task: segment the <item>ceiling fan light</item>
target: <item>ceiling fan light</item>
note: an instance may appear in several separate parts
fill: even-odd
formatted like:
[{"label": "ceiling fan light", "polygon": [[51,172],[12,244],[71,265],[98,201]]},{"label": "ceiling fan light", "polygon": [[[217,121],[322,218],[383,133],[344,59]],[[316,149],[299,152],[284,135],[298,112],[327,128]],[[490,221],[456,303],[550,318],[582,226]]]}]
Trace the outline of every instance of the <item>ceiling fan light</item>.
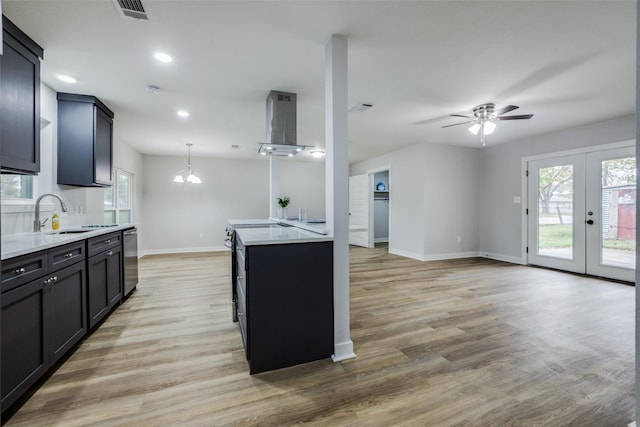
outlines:
[{"label": "ceiling fan light", "polygon": [[479,123],[475,123],[468,129],[472,134],[477,135],[480,129],[481,125]]},{"label": "ceiling fan light", "polygon": [[484,134],[487,135],[488,135],[494,132],[496,127],[495,123],[494,123],[490,121],[487,121],[483,123],[484,129]]}]

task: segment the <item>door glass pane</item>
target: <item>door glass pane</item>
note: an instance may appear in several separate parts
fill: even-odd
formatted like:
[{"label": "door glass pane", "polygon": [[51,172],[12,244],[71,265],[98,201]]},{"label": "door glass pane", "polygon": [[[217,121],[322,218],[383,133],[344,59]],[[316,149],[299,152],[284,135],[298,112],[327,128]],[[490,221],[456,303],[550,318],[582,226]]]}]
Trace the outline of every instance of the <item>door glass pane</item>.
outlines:
[{"label": "door glass pane", "polygon": [[636,235],[636,184],[637,170],[635,157],[622,158],[605,160],[601,162],[601,170],[602,186],[601,190],[602,212],[602,235],[600,248],[601,254],[601,264],[606,265],[635,269]]},{"label": "door glass pane", "polygon": [[569,259],[573,259],[573,210],[574,206],[573,181],[573,165],[562,165],[558,166],[546,167],[538,169],[538,244],[537,253],[541,255]]}]

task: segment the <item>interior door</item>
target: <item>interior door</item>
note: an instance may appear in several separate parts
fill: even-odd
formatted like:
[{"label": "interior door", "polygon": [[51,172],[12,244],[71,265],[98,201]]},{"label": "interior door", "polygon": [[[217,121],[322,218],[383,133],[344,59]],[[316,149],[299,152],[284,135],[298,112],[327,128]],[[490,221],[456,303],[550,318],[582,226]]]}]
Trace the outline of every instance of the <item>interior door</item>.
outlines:
[{"label": "interior door", "polygon": [[636,229],[636,160],[634,147],[625,148],[590,153],[586,154],[586,230],[587,252],[586,272],[588,274],[628,281],[635,281]]},{"label": "interior door", "polygon": [[372,195],[369,183],[370,183],[369,175],[366,174],[362,175],[349,176],[349,244],[366,247],[371,247],[369,228],[369,214]]},{"label": "interior door", "polygon": [[585,273],[585,257],[584,208],[585,204],[584,181],[584,154],[531,161],[528,166],[528,263],[572,272]]}]

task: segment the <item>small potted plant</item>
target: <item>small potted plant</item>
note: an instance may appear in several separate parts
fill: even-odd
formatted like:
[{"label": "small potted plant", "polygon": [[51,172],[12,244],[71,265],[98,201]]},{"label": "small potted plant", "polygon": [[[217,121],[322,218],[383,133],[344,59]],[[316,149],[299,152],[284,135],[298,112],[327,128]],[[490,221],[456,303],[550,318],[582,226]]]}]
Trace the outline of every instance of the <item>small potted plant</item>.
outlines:
[{"label": "small potted plant", "polygon": [[288,206],[290,202],[290,198],[285,196],[283,197],[277,197],[277,201],[281,209],[281,215],[280,215],[282,219],[286,219],[287,217],[287,206]]}]

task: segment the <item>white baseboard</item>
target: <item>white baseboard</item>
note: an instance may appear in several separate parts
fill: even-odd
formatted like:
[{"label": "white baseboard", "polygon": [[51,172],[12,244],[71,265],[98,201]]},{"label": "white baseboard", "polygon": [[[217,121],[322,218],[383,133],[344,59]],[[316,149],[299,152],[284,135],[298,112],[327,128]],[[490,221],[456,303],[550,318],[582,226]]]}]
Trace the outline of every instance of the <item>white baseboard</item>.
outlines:
[{"label": "white baseboard", "polygon": [[213,246],[211,247],[204,247],[182,248],[177,248],[155,249],[140,251],[139,258],[148,255],[159,255],[172,254],[191,253],[214,252],[230,251],[230,249],[225,246]]},{"label": "white baseboard", "polygon": [[479,256],[495,260],[511,263],[515,264],[526,265],[526,261],[521,258],[517,257],[508,256],[500,254],[495,253],[481,252]]},{"label": "white baseboard", "polygon": [[425,261],[424,257],[422,254],[418,254],[400,250],[393,248],[389,248],[389,253],[421,261]]},{"label": "white baseboard", "polygon": [[338,343],[334,343],[334,353],[331,357],[334,362],[338,362],[357,357],[353,351],[353,342],[350,340],[344,342]]},{"label": "white baseboard", "polygon": [[443,254],[429,255],[422,256],[424,261],[436,261],[441,260],[458,259],[465,258],[478,257],[480,252],[475,252],[470,252],[448,253]]},{"label": "white baseboard", "polygon": [[374,238],[374,243],[384,243],[389,241],[389,238],[387,237],[382,237],[380,238]]}]

